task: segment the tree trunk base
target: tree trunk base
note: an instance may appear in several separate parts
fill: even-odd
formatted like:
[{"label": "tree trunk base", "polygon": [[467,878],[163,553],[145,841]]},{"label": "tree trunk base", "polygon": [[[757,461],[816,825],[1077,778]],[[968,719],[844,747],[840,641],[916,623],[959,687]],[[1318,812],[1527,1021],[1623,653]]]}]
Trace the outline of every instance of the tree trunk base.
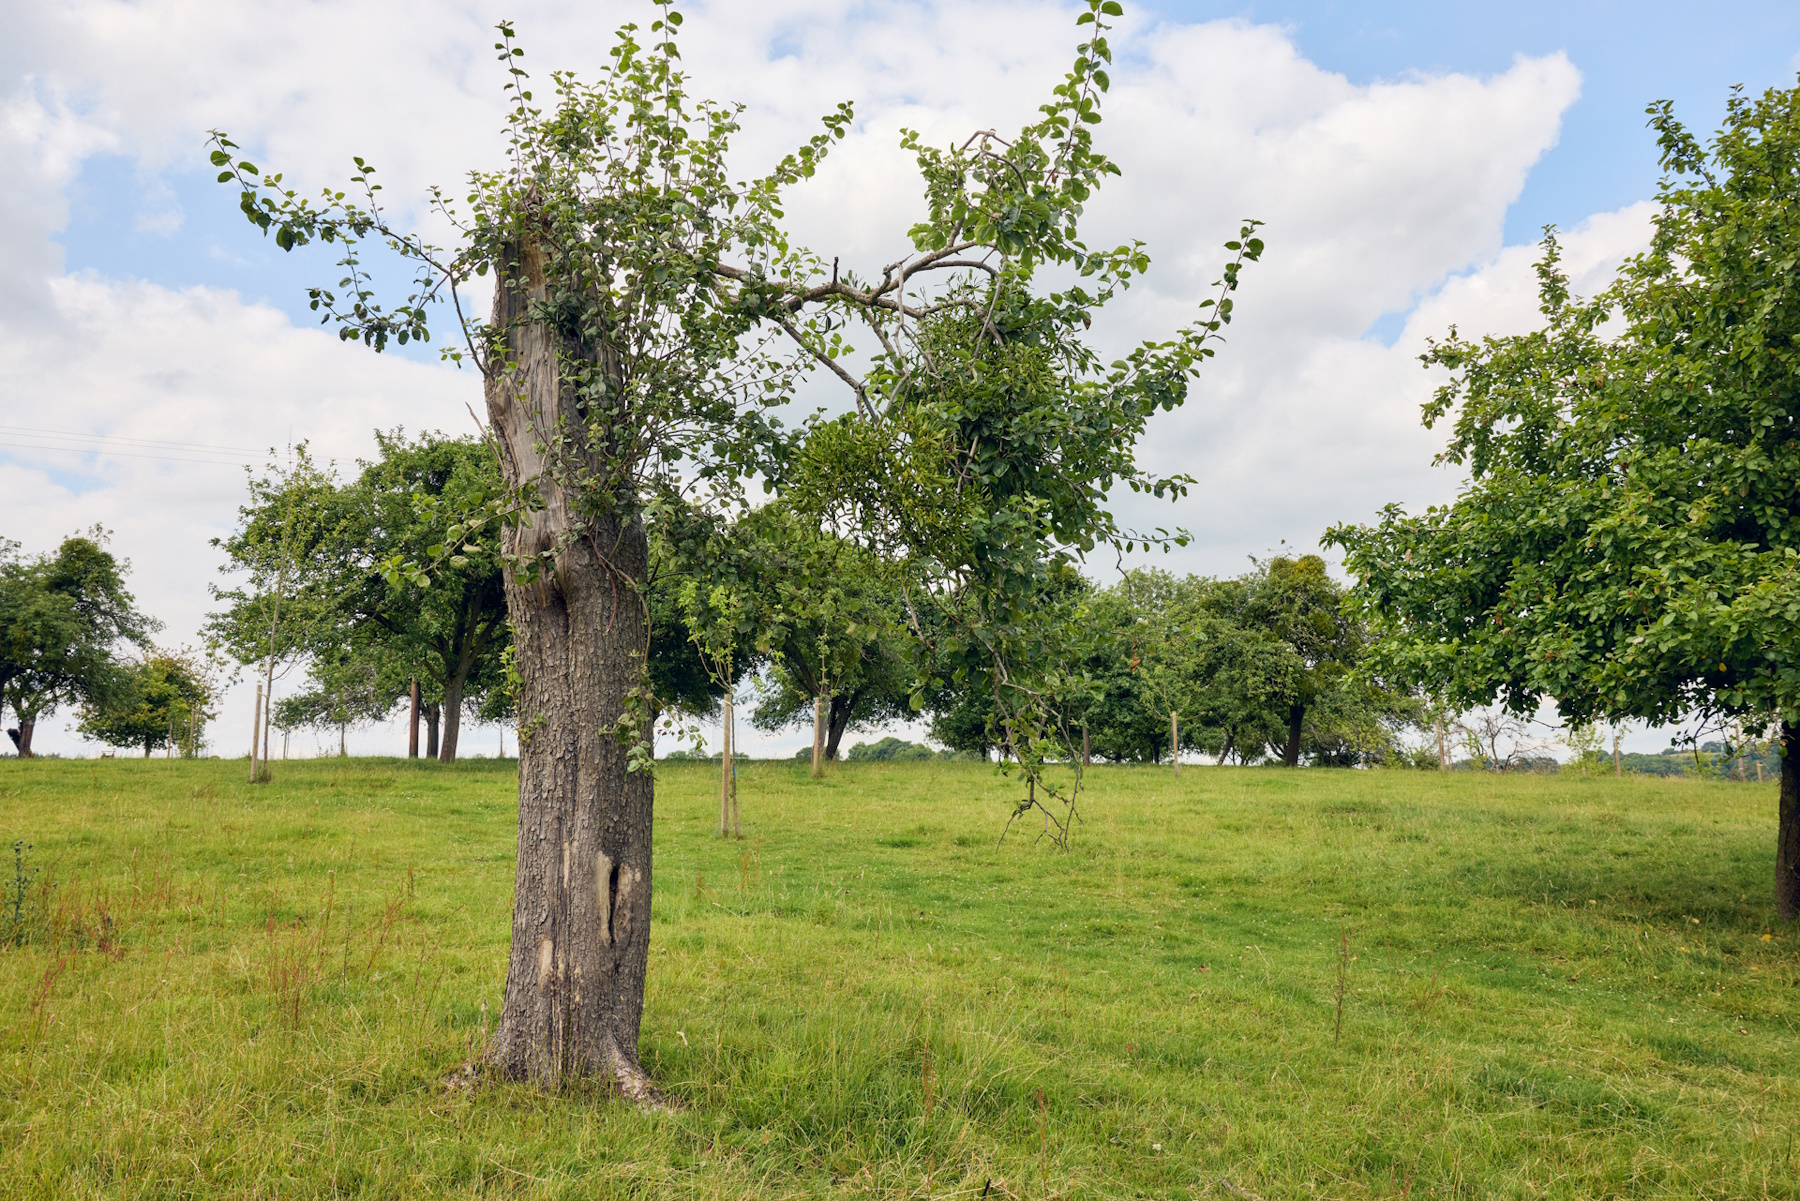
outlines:
[{"label": "tree trunk base", "polygon": [[[674,1112],[682,1107],[662,1092],[641,1066],[614,1050],[610,1056],[612,1063],[606,1073],[584,1073],[582,1078],[607,1081],[616,1088],[620,1097],[646,1112]],[[491,1051],[478,1058],[465,1062],[440,1080],[440,1087],[449,1092],[474,1092],[486,1078],[522,1083],[544,1084],[529,1072],[515,1070]],[[548,1089],[553,1092],[570,1078],[564,1077]]]}]

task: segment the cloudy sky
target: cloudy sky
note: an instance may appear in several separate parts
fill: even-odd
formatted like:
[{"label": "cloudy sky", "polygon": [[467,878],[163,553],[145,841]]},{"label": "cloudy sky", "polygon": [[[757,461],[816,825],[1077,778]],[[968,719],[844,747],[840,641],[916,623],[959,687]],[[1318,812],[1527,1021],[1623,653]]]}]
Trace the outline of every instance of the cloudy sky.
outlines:
[{"label": "cloudy sky", "polygon": [[[1089,240],[1145,239],[1156,267],[1098,331],[1113,344],[1156,335],[1190,318],[1241,216],[1266,220],[1267,258],[1247,275],[1230,340],[1183,411],[1159,419],[1143,451],[1150,466],[1200,480],[1179,506],[1119,503],[1129,521],[1191,529],[1195,545],[1163,561],[1174,569],[1227,574],[1282,544],[1309,550],[1327,524],[1449,498],[1458,479],[1429,465],[1440,440],[1416,421],[1431,381],[1415,362],[1424,338],[1455,322],[1466,331],[1520,330],[1534,318],[1530,265],[1541,226],[1562,227],[1577,282],[1591,289],[1644,238],[1657,169],[1642,109],[1665,96],[1695,128],[1715,126],[1730,85],[1791,86],[1800,67],[1800,10],[1790,4],[1716,4],[1705,22],[1672,3],[1162,3],[1128,5],[1100,141],[1125,172],[1089,209]],[[595,70],[617,24],[651,12],[635,0],[529,1],[499,8],[457,0],[363,0],[281,4],[71,0],[15,7],[0,58],[0,536],[43,551],[74,530],[102,522],[133,565],[132,585],[171,643],[194,641],[220,561],[208,541],[231,528],[246,464],[295,438],[348,466],[371,449],[373,428],[469,430],[479,381],[422,353],[373,355],[312,326],[303,287],[336,279],[329,255],[281,252],[245,224],[203,160],[206,130],[226,129],[256,162],[306,191],[346,177],[351,154],[378,164],[390,203],[403,213],[425,188],[497,162],[502,108],[491,23],[514,19],[531,69]],[[800,240],[847,263],[880,264],[919,208],[899,128],[919,128],[934,142],[1023,123],[1066,68],[1075,39],[1072,7],[1049,1],[688,3],[682,52],[699,91],[748,106],[737,152],[747,174],[806,137],[840,99],[857,103],[855,132],[787,209]],[[248,703],[237,692],[214,733],[222,754],[248,739]],[[93,754],[60,720],[38,734],[41,750]],[[370,752],[399,745],[391,728],[356,736]],[[475,729],[465,749],[488,752],[497,732]],[[798,737],[751,745],[764,752],[800,745]]]}]

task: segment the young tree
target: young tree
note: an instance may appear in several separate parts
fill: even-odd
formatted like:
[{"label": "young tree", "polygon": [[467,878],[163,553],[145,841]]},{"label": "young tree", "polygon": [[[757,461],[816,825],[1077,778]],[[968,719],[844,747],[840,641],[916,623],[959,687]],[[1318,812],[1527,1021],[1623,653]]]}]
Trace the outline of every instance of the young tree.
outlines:
[{"label": "young tree", "polygon": [[36,723],[64,703],[104,704],[126,688],[128,673],[114,657],[121,644],[145,647],[158,623],[139,612],[123,581],[129,566],[104,549],[106,533],[97,527],[87,535],[66,538],[55,553],[20,559],[16,544],[0,539],[0,713],[10,706],[19,724],[9,731],[20,758],[30,758]]},{"label": "young tree", "polygon": [[314,463],[305,442],[289,449],[288,463],[271,465],[261,476],[248,472],[248,503],[239,508],[240,528],[228,537],[211,541],[227,555],[220,571],[243,576],[244,584],[233,588],[212,587],[212,596],[227,607],[209,616],[207,631],[210,642],[244,665],[263,669],[259,728],[252,732],[251,780],[269,779],[269,736],[275,705],[274,682],[302,662],[316,645],[320,629],[331,622],[335,604],[334,567],[344,552],[341,534],[350,519],[339,501],[337,481],[331,469]]},{"label": "young tree", "polygon": [[[319,240],[345,245],[346,294],[312,290],[325,319],[375,348],[425,335],[427,307],[482,273],[495,278],[491,319],[464,322],[465,343],[449,355],[479,365],[507,492],[503,521],[521,728],[519,846],[509,980],[489,1060],[500,1072],[553,1085],[571,1071],[610,1074],[630,1097],[655,1099],[636,1052],[648,947],[651,795],[647,508],[690,491],[713,512],[742,508],[742,482],[752,476],[807,500],[817,525],[898,551],[935,587],[967,583],[957,637],[938,649],[992,680],[1007,738],[1027,763],[1041,762],[1051,732],[1027,665],[1042,639],[1024,604],[1032,581],[1070,554],[1132,540],[1107,517],[1103,497],[1117,483],[1166,494],[1181,483],[1147,477],[1130,453],[1151,412],[1177,405],[1228,311],[1238,263],[1261,250],[1248,236],[1234,246],[1217,307],[1196,325],[1107,367],[1080,340],[1091,313],[1148,266],[1139,246],[1092,252],[1077,237],[1080,208],[1113,166],[1090,146],[1109,55],[1098,19],[1119,12],[1116,0],[1090,0],[1079,20],[1095,29],[1041,119],[1009,144],[986,133],[951,151],[917,150],[932,210],[907,258],[867,280],[795,249],[779,226],[781,191],[810,174],[852,117],[843,105],[814,139],[759,180],[734,185],[725,160],[738,111],[689,97],[673,38],[681,17],[662,3],[646,49],[626,26],[598,83],[553,73],[551,101],[534,100],[507,27],[497,48],[514,76],[508,167],[471,176],[466,214],[433,193],[460,232],[458,248],[444,252],[392,224],[380,208],[371,169],[359,161],[356,198],[333,190],[314,206],[214,139],[221,179],[241,185],[243,212],[285,248]],[[766,337],[786,337],[853,386],[857,410],[844,421],[812,425],[798,448],[766,414],[788,395],[802,361],[777,357]],[[368,237],[409,256],[422,270],[416,294],[391,311],[378,303],[357,256]],[[862,380],[839,364],[830,322],[863,320],[884,348]],[[1058,292],[1032,294],[1035,271],[1068,266],[1076,280]],[[453,520],[440,545],[454,552],[471,527]],[[428,571],[396,556],[392,569],[424,584]]]},{"label": "young tree", "polygon": [[1391,633],[1387,656],[1394,669],[1470,708],[1497,698],[1517,715],[1553,696],[1567,721],[1638,718],[1661,724],[1694,713],[1778,722],[1783,750],[1776,855],[1776,900],[1783,917],[1800,917],[1800,491],[1800,369],[1792,351],[1800,337],[1800,87],[1731,99],[1723,128],[1704,148],[1662,102],[1650,108],[1664,172],[1651,248],[1624,263],[1611,286],[1589,301],[1572,295],[1551,233],[1538,269],[1543,327],[1528,334],[1470,342],[1453,332],[1423,357],[1452,374],[1425,409],[1425,422],[1454,421],[1444,460],[1467,468],[1471,481],[1454,503],[1411,516],[1391,506],[1374,527],[1341,527],[1331,532],[1360,581],[1359,596]]}]

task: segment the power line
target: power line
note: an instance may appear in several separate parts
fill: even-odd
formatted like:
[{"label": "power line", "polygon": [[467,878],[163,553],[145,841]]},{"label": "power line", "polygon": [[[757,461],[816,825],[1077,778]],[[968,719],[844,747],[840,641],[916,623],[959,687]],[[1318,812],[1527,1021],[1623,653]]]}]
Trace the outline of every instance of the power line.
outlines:
[{"label": "power line", "polygon": [[37,437],[48,437],[105,443],[117,443],[148,448],[261,455],[268,453],[268,448],[253,448],[163,440],[136,438],[0,424],[0,433]]},{"label": "power line", "polygon": [[126,457],[174,462],[198,463],[225,466],[244,466],[249,461],[244,459],[192,457],[108,449],[103,447],[62,447],[30,443],[19,443],[0,440],[0,447],[86,456]]}]

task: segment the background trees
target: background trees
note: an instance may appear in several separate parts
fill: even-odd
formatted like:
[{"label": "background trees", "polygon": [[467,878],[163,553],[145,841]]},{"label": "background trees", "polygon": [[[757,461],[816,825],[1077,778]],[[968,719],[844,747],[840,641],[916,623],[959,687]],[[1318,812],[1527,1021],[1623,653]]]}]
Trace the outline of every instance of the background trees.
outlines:
[{"label": "background trees", "polygon": [[1734,96],[1723,127],[1705,147],[1661,104],[1650,108],[1664,170],[1651,249],[1624,263],[1611,286],[1590,300],[1571,295],[1554,236],[1547,234],[1538,270],[1543,327],[1528,334],[1470,342],[1453,331],[1424,357],[1451,374],[1424,412],[1426,423],[1453,422],[1445,460],[1467,468],[1471,482],[1454,503],[1412,515],[1390,507],[1376,525],[1332,530],[1360,584],[1359,595],[1390,639],[1383,659],[1398,676],[1442,689],[1463,709],[1496,699],[1520,715],[1552,697],[1569,721],[1634,717],[1665,724],[1695,712],[1718,720],[1779,723],[1784,750],[1777,836],[1777,903],[1784,917],[1800,916],[1800,557],[1800,274],[1800,88]]},{"label": "background trees", "polygon": [[[461,717],[503,684],[502,660],[509,641],[497,533],[471,530],[449,553],[440,546],[446,522],[482,510],[500,491],[499,471],[490,447],[478,439],[376,432],[378,458],[360,463],[357,477],[345,484],[331,467],[318,467],[301,447],[292,466],[253,479],[238,531],[218,544],[228,553],[226,570],[246,574],[248,585],[214,591],[228,606],[212,618],[211,632],[241,663],[263,662],[274,724],[337,727],[385,717],[419,680],[429,733],[427,752],[448,763],[456,758]],[[444,560],[431,587],[382,570],[392,559],[434,556]],[[305,666],[308,683],[279,703],[272,698],[277,665]]]},{"label": "background trees", "polygon": [[201,747],[205,724],[212,718],[213,689],[207,664],[195,653],[187,650],[150,650],[123,670],[120,680],[106,696],[89,701],[83,708],[79,731],[106,744],[118,747],[142,747],[146,759],[159,748],[193,758]]},{"label": "background trees", "polygon": [[[369,695],[385,694],[390,709],[416,677],[425,686],[427,703],[441,711],[441,735],[434,720],[429,750],[446,763],[455,760],[463,713],[479,709],[485,693],[502,685],[502,658],[510,641],[497,531],[471,530],[452,548],[441,547],[446,524],[481,512],[501,491],[499,465],[490,446],[480,439],[427,434],[411,441],[397,431],[377,434],[379,458],[362,464],[358,477],[345,490],[347,552],[338,561],[340,577],[330,582],[345,623],[350,627],[357,669],[370,680]],[[395,559],[444,561],[429,586],[383,572],[382,566]]]},{"label": "background trees", "polygon": [[104,548],[105,532],[97,528],[88,534],[66,538],[55,553],[21,559],[15,543],[0,540],[0,715],[10,706],[19,724],[8,731],[20,757],[30,757],[36,723],[62,705],[75,702],[94,707],[129,695],[132,679],[115,656],[123,646],[145,647],[157,623],[139,612],[123,581],[127,567]]}]

